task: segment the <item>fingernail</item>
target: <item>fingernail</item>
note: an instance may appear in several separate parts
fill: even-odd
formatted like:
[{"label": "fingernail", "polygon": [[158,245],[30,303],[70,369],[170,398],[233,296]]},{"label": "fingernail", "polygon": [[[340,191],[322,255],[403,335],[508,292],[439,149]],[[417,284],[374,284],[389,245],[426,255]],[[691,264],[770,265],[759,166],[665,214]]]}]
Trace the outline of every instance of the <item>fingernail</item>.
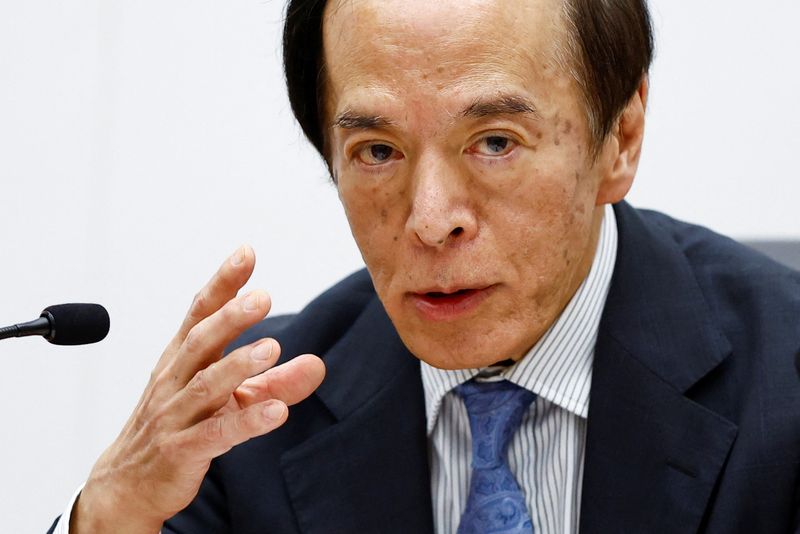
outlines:
[{"label": "fingernail", "polygon": [[242,264],[244,260],[245,256],[245,246],[240,246],[234,253],[231,257],[230,261],[233,266],[238,266]]},{"label": "fingernail", "polygon": [[244,310],[248,312],[254,311],[258,309],[259,305],[259,296],[256,292],[248,294],[244,301]]},{"label": "fingernail", "polygon": [[266,419],[274,421],[279,420],[283,416],[284,408],[283,404],[280,402],[272,402],[264,407],[263,414]]},{"label": "fingernail", "polygon": [[256,360],[266,360],[271,357],[272,353],[273,346],[271,342],[265,341],[254,347],[251,353],[251,357]]}]

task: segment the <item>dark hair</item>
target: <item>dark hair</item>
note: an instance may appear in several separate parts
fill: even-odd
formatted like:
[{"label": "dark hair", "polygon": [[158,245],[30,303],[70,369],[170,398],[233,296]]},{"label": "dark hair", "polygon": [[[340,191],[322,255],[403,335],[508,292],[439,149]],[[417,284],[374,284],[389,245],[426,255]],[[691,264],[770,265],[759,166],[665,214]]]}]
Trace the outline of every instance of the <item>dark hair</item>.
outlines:
[{"label": "dark hair", "polygon": [[[583,95],[595,154],[611,130],[616,120],[638,88],[651,63],[654,49],[651,22],[646,0],[564,0],[568,37],[569,57],[576,81]],[[290,0],[287,8],[283,37],[283,55],[286,80],[291,107],[306,136],[327,161],[322,88],[323,80],[322,20],[327,0]]]}]

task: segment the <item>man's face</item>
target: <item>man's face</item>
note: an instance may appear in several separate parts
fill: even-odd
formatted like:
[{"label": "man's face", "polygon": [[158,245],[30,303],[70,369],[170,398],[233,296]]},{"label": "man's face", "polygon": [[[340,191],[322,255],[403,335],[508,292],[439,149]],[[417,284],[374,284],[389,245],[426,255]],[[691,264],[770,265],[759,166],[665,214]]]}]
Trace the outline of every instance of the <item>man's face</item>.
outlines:
[{"label": "man's face", "polygon": [[598,197],[614,159],[605,148],[595,162],[589,155],[588,126],[577,88],[559,61],[558,44],[564,42],[560,0],[331,0],[324,21],[324,53],[327,76],[325,94],[331,164],[351,228],[383,304],[407,347],[419,358],[439,368],[481,367],[503,359],[522,357],[560,314],[591,267],[602,210]]}]

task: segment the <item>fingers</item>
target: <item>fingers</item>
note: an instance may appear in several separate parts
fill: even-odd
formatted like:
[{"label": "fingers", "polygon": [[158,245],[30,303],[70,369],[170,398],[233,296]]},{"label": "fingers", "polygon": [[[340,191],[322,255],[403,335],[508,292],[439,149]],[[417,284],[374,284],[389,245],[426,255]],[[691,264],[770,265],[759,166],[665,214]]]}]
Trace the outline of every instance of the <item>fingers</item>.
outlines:
[{"label": "fingers", "polygon": [[[185,317],[178,331],[171,341],[166,350],[164,356],[173,354],[182,343],[188,333],[195,325],[221,308],[226,302],[235,297],[237,293],[244,285],[252,274],[255,264],[255,253],[249,245],[243,245],[236,250],[219,268],[215,274],[195,296]],[[153,374],[157,374],[166,363],[160,360]]]},{"label": "fingers", "polygon": [[281,426],[287,420],[288,410],[283,401],[271,400],[247,408],[218,415],[200,422],[176,435],[175,440],[175,447],[187,456],[212,458],[221,455],[237,445],[253,437],[265,434]]},{"label": "fingers", "polygon": [[325,366],[321,359],[315,355],[308,354],[297,357],[285,363],[266,372],[248,379],[233,393],[241,407],[247,407],[264,401],[268,399],[280,399],[288,405],[296,404],[310,395],[323,381],[325,374]]},{"label": "fingers", "polygon": [[255,253],[249,245],[242,245],[220,267],[216,273],[195,297],[185,319],[176,336],[182,340],[195,325],[218,310],[227,302],[236,296],[237,292],[242,288],[252,274],[255,264]]},{"label": "fingers", "polygon": [[201,321],[221,308],[225,303],[234,298],[250,277],[255,266],[255,253],[249,245],[243,245],[236,250],[220,267],[213,277],[209,281],[196,295],[178,331],[169,344],[151,373],[151,378],[158,376],[169,363],[192,328]]},{"label": "fingers", "polygon": [[167,371],[176,389],[183,387],[200,370],[219,360],[224,347],[240,335],[244,330],[262,320],[269,310],[271,303],[269,295],[262,290],[257,290],[227,302],[222,308],[193,327],[187,335],[175,358],[170,362]]},{"label": "fingers", "polygon": [[251,344],[240,348],[208,367],[197,372],[183,389],[172,398],[165,407],[164,413],[168,414],[169,423],[172,428],[186,428],[214,414],[230,400],[231,395],[243,381],[261,373],[273,366],[280,355],[280,345],[273,339],[263,339]]}]

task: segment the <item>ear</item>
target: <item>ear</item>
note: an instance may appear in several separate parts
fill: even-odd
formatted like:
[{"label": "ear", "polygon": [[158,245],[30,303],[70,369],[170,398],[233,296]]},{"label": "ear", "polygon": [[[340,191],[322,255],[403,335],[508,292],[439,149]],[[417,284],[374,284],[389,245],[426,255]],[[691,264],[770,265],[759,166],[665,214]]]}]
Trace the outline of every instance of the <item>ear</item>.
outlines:
[{"label": "ear", "polygon": [[645,115],[649,86],[649,80],[645,74],[637,91],[629,101],[619,118],[615,129],[611,134],[606,147],[610,152],[608,155],[612,160],[608,169],[599,186],[596,202],[597,205],[619,202],[624,199],[631,187],[638,168],[642,147],[645,123]]}]

